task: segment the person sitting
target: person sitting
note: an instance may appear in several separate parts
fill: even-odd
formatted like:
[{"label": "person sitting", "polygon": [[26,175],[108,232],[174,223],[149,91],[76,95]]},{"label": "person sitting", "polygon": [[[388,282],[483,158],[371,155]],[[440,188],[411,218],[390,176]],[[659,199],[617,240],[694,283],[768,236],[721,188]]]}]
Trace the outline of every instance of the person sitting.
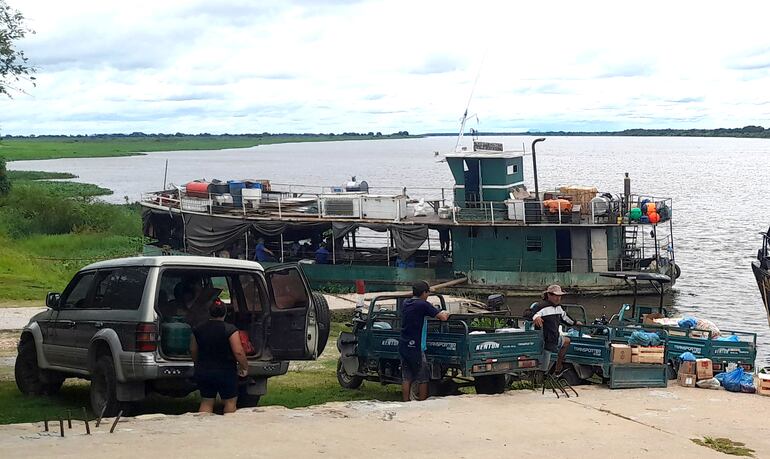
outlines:
[{"label": "person sitting", "polygon": [[266,248],[264,239],[259,237],[255,251],[255,260],[259,262],[270,262],[275,261],[275,255],[270,249]]},{"label": "person sitting", "polygon": [[560,334],[558,326],[562,323],[569,325],[581,325],[581,323],[570,318],[560,305],[564,293],[559,285],[554,284],[548,287],[542,296],[542,300],[532,305],[530,309],[525,312],[525,316],[531,316],[536,329],[543,329],[544,348],[546,355],[544,369],[549,371],[551,353],[558,353],[554,370],[558,375],[562,370],[563,362],[570,343],[570,339]]},{"label": "person sitting", "polygon": [[329,258],[330,252],[326,248],[326,244],[321,244],[319,248],[315,252],[315,258],[316,264],[329,264]]}]

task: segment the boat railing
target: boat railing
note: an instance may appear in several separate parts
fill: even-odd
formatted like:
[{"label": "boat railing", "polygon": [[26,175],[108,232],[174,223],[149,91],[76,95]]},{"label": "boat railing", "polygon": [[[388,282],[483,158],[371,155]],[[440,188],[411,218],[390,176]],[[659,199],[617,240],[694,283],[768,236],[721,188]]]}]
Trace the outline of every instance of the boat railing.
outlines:
[{"label": "boat railing", "polygon": [[[550,199],[510,199],[503,201],[477,201],[469,200],[453,203],[447,188],[398,188],[380,187],[369,189],[368,195],[407,197],[395,220],[427,221],[415,217],[415,206],[419,201],[405,194],[408,190],[431,191],[432,195],[419,199],[429,205],[426,217],[431,221],[430,215],[439,213],[441,207],[449,207],[451,220],[455,223],[513,224],[578,225],[646,224],[651,223],[644,214],[639,220],[629,220],[627,209],[641,206],[650,202],[656,203],[658,211],[658,224],[671,219],[672,199],[632,194],[627,202],[622,194],[612,199],[594,200],[584,203],[571,202],[557,197]],[[241,215],[245,217],[314,218],[321,220],[329,218],[345,218],[345,215],[328,214],[323,211],[323,201],[329,199],[344,199],[355,200],[364,193],[334,192],[330,187],[328,193],[321,187],[281,184],[272,184],[271,191],[262,191],[258,198],[219,193],[189,194],[184,188],[143,193],[141,198],[143,202],[192,212],[229,215]],[[363,220],[368,219],[354,206],[350,219]]]}]

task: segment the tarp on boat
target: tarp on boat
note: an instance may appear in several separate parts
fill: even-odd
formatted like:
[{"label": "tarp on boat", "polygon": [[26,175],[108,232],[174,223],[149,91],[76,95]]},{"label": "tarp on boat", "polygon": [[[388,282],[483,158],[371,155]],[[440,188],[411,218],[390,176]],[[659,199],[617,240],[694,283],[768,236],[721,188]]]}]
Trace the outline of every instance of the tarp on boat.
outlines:
[{"label": "tarp on boat", "polygon": [[162,244],[197,255],[212,255],[231,246],[247,233],[272,238],[283,235],[285,241],[291,241],[315,238],[331,228],[334,239],[339,239],[354,230],[361,227],[380,232],[390,231],[399,257],[404,261],[412,256],[428,238],[428,227],[423,225],[374,224],[341,222],[329,223],[257,221],[189,213],[178,214],[160,210],[146,209],[142,213],[144,235],[157,240]]}]

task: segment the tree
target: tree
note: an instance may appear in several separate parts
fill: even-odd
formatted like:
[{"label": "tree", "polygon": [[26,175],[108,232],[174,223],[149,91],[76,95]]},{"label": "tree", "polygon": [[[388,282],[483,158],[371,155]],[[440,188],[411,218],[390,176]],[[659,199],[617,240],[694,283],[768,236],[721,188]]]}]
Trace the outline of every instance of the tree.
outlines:
[{"label": "tree", "polygon": [[11,185],[10,181],[7,176],[6,165],[6,161],[4,157],[0,156],[0,196],[5,196],[9,193],[11,189]]},{"label": "tree", "polygon": [[24,25],[24,17],[19,11],[11,8],[4,0],[0,0],[0,93],[11,98],[10,90],[20,90],[12,85],[22,79],[26,79],[34,83],[35,79],[33,75],[36,69],[28,64],[28,60],[23,51],[19,50],[14,47],[17,41],[24,38],[27,33],[35,33]]}]

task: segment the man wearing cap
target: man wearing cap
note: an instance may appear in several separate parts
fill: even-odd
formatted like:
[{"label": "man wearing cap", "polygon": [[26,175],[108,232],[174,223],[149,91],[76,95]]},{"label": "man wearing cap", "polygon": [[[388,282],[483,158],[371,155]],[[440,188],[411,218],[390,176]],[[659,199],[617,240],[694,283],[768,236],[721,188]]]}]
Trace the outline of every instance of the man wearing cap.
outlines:
[{"label": "man wearing cap", "polygon": [[438,310],[427,301],[430,291],[428,283],[424,281],[417,281],[412,288],[413,297],[404,301],[400,309],[401,323],[401,335],[399,341],[399,353],[401,361],[402,381],[402,397],[405,402],[410,400],[412,383],[418,384],[418,400],[425,400],[428,395],[429,370],[425,356],[427,331],[426,326],[426,318],[431,317],[444,321],[448,320],[448,312]]},{"label": "man wearing cap", "polygon": [[562,366],[564,358],[570,343],[570,338],[563,336],[559,333],[559,325],[563,323],[567,325],[581,324],[568,316],[561,306],[561,300],[564,293],[559,285],[554,284],[549,286],[543,294],[543,300],[536,303],[531,307],[532,320],[536,328],[543,330],[544,344],[545,350],[551,352],[559,352],[555,366],[555,372],[559,374],[562,370]]}]

